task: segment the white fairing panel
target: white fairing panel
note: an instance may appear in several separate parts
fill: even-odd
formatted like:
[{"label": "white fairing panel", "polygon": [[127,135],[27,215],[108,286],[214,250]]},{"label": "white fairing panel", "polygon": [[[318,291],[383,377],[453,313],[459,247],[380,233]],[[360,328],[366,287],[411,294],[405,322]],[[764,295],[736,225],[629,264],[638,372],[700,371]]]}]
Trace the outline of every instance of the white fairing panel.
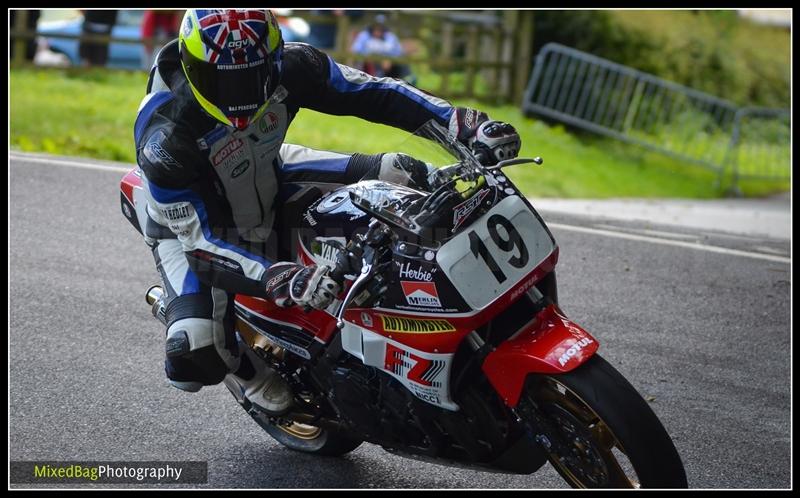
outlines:
[{"label": "white fairing panel", "polygon": [[431,404],[456,412],[460,407],[450,398],[450,371],[454,354],[437,354],[420,351],[350,323],[346,323],[341,332],[343,349],[362,360],[365,365],[372,366],[393,376],[417,397]]},{"label": "white fairing panel", "polygon": [[[549,256],[555,247],[545,228],[518,196],[511,196],[504,199],[466,229],[447,242],[437,253],[437,262],[458,291],[474,310],[481,310],[514,286]],[[490,258],[497,266],[494,273],[485,261]]]}]

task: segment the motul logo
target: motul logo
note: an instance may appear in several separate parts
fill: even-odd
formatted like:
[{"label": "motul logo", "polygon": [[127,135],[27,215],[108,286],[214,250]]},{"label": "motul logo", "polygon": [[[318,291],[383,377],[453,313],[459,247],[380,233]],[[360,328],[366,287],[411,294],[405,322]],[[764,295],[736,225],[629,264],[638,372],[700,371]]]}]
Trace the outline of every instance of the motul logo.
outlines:
[{"label": "motul logo", "polygon": [[214,155],[212,159],[212,163],[216,166],[220,165],[222,162],[231,157],[232,154],[240,149],[244,144],[243,140],[238,139],[234,139],[234,140],[225,145],[221,150]]},{"label": "motul logo", "polygon": [[573,357],[582,349],[588,345],[594,342],[591,338],[583,338],[578,341],[572,346],[560,357],[559,362],[562,367]]}]

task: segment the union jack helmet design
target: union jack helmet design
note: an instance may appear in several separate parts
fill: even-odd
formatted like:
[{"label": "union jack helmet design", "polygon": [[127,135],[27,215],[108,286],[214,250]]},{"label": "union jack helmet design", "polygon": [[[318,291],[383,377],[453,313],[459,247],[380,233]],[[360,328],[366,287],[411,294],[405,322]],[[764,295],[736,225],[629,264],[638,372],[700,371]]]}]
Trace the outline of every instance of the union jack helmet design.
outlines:
[{"label": "union jack helmet design", "polygon": [[262,114],[269,98],[277,87],[280,81],[283,40],[277,20],[269,10],[194,10],[186,10],[179,35],[179,43],[182,66],[192,91],[199,104],[211,115],[224,124],[244,129]]}]

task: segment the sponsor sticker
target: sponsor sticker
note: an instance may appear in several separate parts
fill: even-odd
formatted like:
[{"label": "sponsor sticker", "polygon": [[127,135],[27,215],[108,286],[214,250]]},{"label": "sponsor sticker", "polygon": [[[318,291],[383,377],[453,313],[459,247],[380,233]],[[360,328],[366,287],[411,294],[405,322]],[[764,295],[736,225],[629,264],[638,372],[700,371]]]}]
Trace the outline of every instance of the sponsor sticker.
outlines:
[{"label": "sponsor sticker", "polygon": [[373,327],[373,322],[372,318],[369,314],[365,312],[361,312],[361,313],[360,317],[363,324],[368,327]]},{"label": "sponsor sticker", "polygon": [[349,198],[347,192],[337,192],[331,194],[318,204],[317,208],[317,212],[322,213],[327,213],[332,211],[337,208],[341,205],[345,203]]},{"label": "sponsor sticker", "polygon": [[267,112],[261,119],[259,122],[259,129],[263,134],[274,132],[278,127],[279,121],[278,117],[275,113],[271,112]]},{"label": "sponsor sticker", "polygon": [[309,223],[310,226],[316,226],[317,222],[313,217],[310,212],[307,211],[303,216],[305,220]]},{"label": "sponsor sticker", "polygon": [[188,218],[192,215],[191,204],[185,204],[161,209],[163,216],[172,221]]},{"label": "sponsor sticker", "polygon": [[407,302],[411,305],[429,307],[440,308],[441,306],[436,286],[434,282],[400,281]]},{"label": "sponsor sticker", "polygon": [[457,331],[456,329],[449,321],[441,319],[419,319],[405,318],[383,315],[379,315],[382,321],[382,325],[385,332],[412,333],[440,333]]},{"label": "sponsor sticker", "polygon": [[159,162],[169,167],[175,167],[180,169],[181,165],[156,141],[152,141],[147,144],[144,150],[144,153],[148,160],[152,162]]},{"label": "sponsor sticker", "polygon": [[399,275],[400,278],[429,282],[433,280],[433,270],[431,271],[425,270],[421,265],[417,268],[412,268],[410,261],[409,263],[400,264]]},{"label": "sponsor sticker", "polygon": [[185,37],[190,37],[193,29],[193,24],[192,20],[190,16],[187,16],[183,28],[183,33]]},{"label": "sponsor sticker", "polygon": [[[437,379],[446,366],[445,361],[425,358],[414,354],[387,342],[384,363],[384,369],[421,386],[438,388],[442,386],[442,382]],[[423,393],[422,399],[435,404],[440,404],[440,400],[435,391]]]},{"label": "sponsor sticker", "polygon": [[559,359],[559,364],[564,367],[577,353],[588,345],[595,342],[591,339],[587,337],[579,340],[568,349]]},{"label": "sponsor sticker", "polygon": [[289,277],[294,275],[296,269],[292,268],[283,272],[272,278],[267,282],[266,287],[269,291],[275,287],[276,287]]},{"label": "sponsor sticker", "polygon": [[454,232],[460,225],[480,204],[485,197],[490,193],[490,189],[483,189],[474,196],[458,205],[454,207],[453,228]]},{"label": "sponsor sticker", "polygon": [[233,161],[241,157],[244,153],[243,147],[244,145],[244,141],[238,138],[231,141],[220,149],[212,158],[212,163],[214,166],[218,166],[224,162]]},{"label": "sponsor sticker", "polygon": [[231,178],[235,178],[239,176],[243,173],[248,169],[250,165],[250,161],[249,160],[245,160],[234,168],[231,172]]}]

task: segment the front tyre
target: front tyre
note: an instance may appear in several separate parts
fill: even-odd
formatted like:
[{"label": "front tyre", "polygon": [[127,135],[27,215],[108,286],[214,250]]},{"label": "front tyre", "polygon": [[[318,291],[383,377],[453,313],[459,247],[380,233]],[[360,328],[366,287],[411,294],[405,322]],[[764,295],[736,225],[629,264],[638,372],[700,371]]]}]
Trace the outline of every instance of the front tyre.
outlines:
[{"label": "front tyre", "polygon": [[563,375],[529,375],[518,409],[537,439],[548,451],[550,463],[573,488],[688,488],[684,467],[671,439],[653,411],[626,379],[601,357],[596,354],[577,369]]}]

